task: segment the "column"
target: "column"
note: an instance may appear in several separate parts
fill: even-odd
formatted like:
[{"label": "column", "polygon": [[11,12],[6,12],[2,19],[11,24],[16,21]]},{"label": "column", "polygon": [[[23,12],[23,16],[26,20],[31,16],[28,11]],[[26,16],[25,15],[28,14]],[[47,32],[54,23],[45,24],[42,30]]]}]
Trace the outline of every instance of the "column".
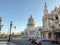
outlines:
[{"label": "column", "polygon": [[48,17],[47,19],[47,23],[46,21],[47,27],[48,28],[49,27],[48,24]]}]

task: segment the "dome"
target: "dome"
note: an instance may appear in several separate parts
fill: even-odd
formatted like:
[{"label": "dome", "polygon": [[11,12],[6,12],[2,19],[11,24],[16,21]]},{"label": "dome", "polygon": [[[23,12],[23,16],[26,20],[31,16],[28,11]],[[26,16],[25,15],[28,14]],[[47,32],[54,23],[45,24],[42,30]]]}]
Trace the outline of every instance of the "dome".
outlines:
[{"label": "dome", "polygon": [[35,25],[34,20],[32,16],[32,14],[28,20],[27,28],[28,27],[34,27]]}]

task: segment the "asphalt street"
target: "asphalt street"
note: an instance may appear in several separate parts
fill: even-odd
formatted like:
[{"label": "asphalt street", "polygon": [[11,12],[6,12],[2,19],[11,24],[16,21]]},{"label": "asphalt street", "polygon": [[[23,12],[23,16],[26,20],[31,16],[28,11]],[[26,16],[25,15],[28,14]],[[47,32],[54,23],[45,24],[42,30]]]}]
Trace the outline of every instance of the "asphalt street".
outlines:
[{"label": "asphalt street", "polygon": [[12,42],[17,45],[35,45],[37,44],[32,44],[30,41],[26,40],[13,40]]},{"label": "asphalt street", "polygon": [[[37,44],[32,44],[31,41],[25,40],[14,40],[11,42],[17,45],[35,45]],[[58,44],[51,44],[51,42],[42,42],[42,44],[40,45],[60,45]]]}]

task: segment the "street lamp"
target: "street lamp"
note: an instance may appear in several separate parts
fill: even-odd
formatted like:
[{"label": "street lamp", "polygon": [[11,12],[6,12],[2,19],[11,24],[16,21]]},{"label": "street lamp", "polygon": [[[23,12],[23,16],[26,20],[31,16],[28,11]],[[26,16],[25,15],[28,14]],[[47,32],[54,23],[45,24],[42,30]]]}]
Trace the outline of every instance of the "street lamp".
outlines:
[{"label": "street lamp", "polygon": [[11,34],[12,24],[12,20],[10,23],[10,32],[8,41],[11,41]]},{"label": "street lamp", "polygon": [[[11,40],[11,36],[12,24],[13,26],[12,22],[11,20],[10,24],[10,28],[9,32],[10,30],[9,37],[8,41],[10,42]],[[16,27],[17,26],[14,26],[14,30]]]}]

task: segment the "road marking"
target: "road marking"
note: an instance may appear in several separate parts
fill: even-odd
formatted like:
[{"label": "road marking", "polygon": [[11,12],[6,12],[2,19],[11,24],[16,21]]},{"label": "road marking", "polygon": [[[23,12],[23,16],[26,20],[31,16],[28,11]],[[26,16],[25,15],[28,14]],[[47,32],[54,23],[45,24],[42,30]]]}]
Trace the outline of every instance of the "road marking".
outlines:
[{"label": "road marking", "polygon": [[0,45],[17,45],[11,42],[4,41],[0,41]]}]

